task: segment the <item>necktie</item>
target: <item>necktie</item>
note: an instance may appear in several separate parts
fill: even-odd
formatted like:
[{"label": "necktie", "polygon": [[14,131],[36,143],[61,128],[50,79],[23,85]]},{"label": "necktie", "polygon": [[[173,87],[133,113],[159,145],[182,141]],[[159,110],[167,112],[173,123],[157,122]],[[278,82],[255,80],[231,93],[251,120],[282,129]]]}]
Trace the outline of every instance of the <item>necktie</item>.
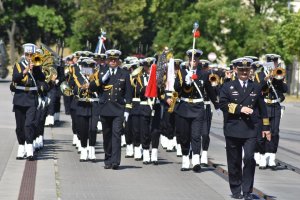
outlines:
[{"label": "necktie", "polygon": [[246,91],[246,81],[244,81],[243,84],[243,90],[245,94]]},{"label": "necktie", "polygon": [[115,69],[111,69],[111,76],[114,76],[115,74]]}]

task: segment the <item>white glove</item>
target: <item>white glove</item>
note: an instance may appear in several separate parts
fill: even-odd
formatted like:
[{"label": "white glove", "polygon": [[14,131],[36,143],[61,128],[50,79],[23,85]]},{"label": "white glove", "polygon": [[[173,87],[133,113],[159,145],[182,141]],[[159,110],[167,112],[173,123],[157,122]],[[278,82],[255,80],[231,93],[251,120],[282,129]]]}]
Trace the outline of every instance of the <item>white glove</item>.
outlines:
[{"label": "white glove", "polygon": [[110,71],[108,70],[104,76],[102,78],[102,82],[105,82],[110,76]]},{"label": "white glove", "polygon": [[221,114],[221,110],[219,109],[216,110],[218,116],[222,115]]},{"label": "white glove", "polygon": [[124,116],[126,123],[128,121],[129,113],[130,112],[124,112]]},{"label": "white glove", "polygon": [[187,74],[185,78],[185,82],[187,85],[191,85],[192,81],[191,76],[190,76]]}]

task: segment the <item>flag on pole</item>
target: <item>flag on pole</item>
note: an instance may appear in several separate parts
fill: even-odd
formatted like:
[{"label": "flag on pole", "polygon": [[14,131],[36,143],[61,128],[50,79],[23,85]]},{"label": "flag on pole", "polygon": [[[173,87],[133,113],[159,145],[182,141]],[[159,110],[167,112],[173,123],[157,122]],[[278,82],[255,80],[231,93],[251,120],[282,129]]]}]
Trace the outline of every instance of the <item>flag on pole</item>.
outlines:
[{"label": "flag on pole", "polygon": [[196,22],[195,21],[193,28],[193,37],[195,38],[199,38],[200,36],[199,24]]},{"label": "flag on pole", "polygon": [[151,65],[150,76],[147,87],[146,86],[145,96],[148,97],[157,97],[157,90],[156,73],[156,64],[153,64]]}]

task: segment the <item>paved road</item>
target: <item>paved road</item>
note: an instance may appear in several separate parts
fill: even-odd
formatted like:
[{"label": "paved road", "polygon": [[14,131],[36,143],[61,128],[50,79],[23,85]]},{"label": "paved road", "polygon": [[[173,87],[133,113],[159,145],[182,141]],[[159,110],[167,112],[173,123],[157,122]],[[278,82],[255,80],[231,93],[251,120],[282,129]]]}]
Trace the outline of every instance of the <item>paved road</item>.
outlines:
[{"label": "paved road", "polygon": [[[34,183],[28,183],[35,186],[34,199],[43,200],[61,199],[65,200],[78,199],[152,199],[189,199],[208,200],[231,199],[228,181],[212,167],[204,168],[201,173],[185,172],[180,171],[181,159],[176,157],[175,153],[168,153],[159,148],[159,158],[160,164],[156,166],[143,164],[130,158],[124,158],[125,149],[122,149],[122,160],[120,170],[105,170],[103,160],[102,135],[98,134],[96,151],[97,163],[80,163],[76,149],[71,145],[72,137],[70,126],[70,117],[62,114],[62,121],[59,127],[51,128],[46,128],[44,150],[38,154],[38,158],[36,170],[36,178]],[[14,116],[12,112],[12,96],[8,89],[9,83],[1,81],[0,86],[1,95],[0,102],[0,132],[1,136],[0,143],[0,199],[18,199],[24,171],[26,167],[26,161],[19,161],[15,160],[17,148]],[[257,169],[254,186],[264,193],[278,199],[297,199],[300,194],[300,174],[287,169],[282,168],[276,171]],[[300,137],[299,121],[300,105],[291,103],[286,105],[286,113],[282,121],[280,147],[277,158],[285,162],[300,168],[300,147],[299,143]],[[215,115],[212,129],[211,144],[209,151],[209,159],[227,171],[224,139],[222,132],[222,117]]]}]

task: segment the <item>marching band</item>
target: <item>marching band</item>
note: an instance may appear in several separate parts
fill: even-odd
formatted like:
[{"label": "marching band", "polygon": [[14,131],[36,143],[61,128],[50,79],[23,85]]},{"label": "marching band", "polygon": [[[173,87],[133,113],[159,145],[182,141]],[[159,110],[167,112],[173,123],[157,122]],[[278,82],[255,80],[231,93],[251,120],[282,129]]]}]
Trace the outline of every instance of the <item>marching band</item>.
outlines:
[{"label": "marching band", "polygon": [[[121,135],[125,135],[126,143],[126,149],[125,158],[132,158],[146,165],[150,164],[159,165],[158,152],[159,140],[163,148],[168,152],[175,152],[182,160],[181,171],[187,171],[191,169],[195,172],[208,165],[208,151],[210,140],[209,134],[212,121],[212,105],[217,112],[223,111],[224,121],[224,132],[226,143],[230,187],[234,198],[239,199],[252,199],[249,195],[252,191],[255,163],[259,165],[259,169],[276,168],[275,158],[279,141],[279,126],[283,111],[281,104],[284,100],[284,95],[287,91],[287,85],[285,81],[285,70],[281,67],[279,62],[280,56],[275,54],[266,54],[267,63],[263,63],[253,56],[246,56],[233,60],[229,69],[212,68],[210,61],[200,59],[203,53],[200,49],[193,48],[185,52],[188,58],[187,62],[173,58],[171,52],[167,47],[159,56],[146,58],[126,57],[124,64],[120,59],[122,54],[120,50],[114,49],[107,50],[105,54],[86,51],[78,51],[64,58],[64,66],[55,66],[55,56],[42,47],[40,49],[34,44],[28,43],[23,45],[24,55],[19,62],[14,64],[11,90],[14,94],[13,106],[16,122],[16,133],[19,145],[16,159],[35,160],[35,152],[43,148],[44,127],[55,124],[54,116],[60,109],[58,104],[61,94],[69,98],[69,112],[72,120],[73,144],[80,153],[79,162],[96,161],[95,149],[98,129],[102,130],[103,141],[105,154],[104,168],[117,170],[121,163]],[[242,154],[245,162],[242,170]]]}]

